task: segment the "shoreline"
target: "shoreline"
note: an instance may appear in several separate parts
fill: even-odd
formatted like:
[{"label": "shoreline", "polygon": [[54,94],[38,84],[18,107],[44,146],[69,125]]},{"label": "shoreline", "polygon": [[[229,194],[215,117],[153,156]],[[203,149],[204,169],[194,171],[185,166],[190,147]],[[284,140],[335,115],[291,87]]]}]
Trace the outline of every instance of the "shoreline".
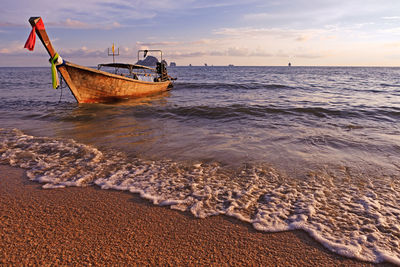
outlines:
[{"label": "shoreline", "polygon": [[196,218],[188,212],[181,212],[165,207],[156,206],[134,194],[125,191],[103,190],[95,186],[85,187],[73,187],[58,189],[42,189],[40,184],[31,181],[27,178],[24,170],[6,165],[0,165],[0,265],[47,265],[51,264],[64,265],[86,265],[90,264],[103,265],[129,264],[162,265],[294,265],[309,266],[315,265],[332,266],[342,265],[351,266],[394,266],[388,263],[378,264],[364,262],[340,256],[329,251],[303,231],[298,230],[289,232],[269,233],[256,231],[251,225],[227,216],[214,216],[203,219]]}]

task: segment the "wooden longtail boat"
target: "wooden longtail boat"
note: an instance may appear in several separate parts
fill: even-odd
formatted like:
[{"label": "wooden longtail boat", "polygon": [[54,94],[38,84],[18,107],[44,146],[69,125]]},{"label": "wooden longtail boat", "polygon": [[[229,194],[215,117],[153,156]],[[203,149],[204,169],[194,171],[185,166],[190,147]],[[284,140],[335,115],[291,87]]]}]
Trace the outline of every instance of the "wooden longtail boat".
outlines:
[{"label": "wooden longtail boat", "polygon": [[[103,66],[126,69],[130,72],[126,76],[94,69],[82,66],[66,61],[58,59],[58,55],[52,45],[44,27],[41,17],[32,17],[28,20],[32,26],[33,30],[39,37],[51,58],[50,61],[54,64],[69,88],[78,103],[94,103],[115,101],[117,100],[141,97],[155,94],[169,90],[172,86],[171,77],[167,74],[165,62],[157,63],[157,68],[151,68],[139,65],[117,63],[105,64],[100,64],[99,68]],[[153,72],[151,80],[145,81],[139,80],[137,75],[132,71],[136,69],[149,70]],[[35,38],[33,34],[33,47]],[[30,51],[34,48],[28,48]]]}]

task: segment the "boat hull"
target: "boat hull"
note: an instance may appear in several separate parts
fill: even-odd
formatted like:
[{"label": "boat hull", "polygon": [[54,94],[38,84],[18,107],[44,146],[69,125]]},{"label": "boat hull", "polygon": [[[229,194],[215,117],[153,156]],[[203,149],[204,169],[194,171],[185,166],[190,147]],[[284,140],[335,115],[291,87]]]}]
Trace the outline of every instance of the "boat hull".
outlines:
[{"label": "boat hull", "polygon": [[58,69],[78,103],[90,103],[109,102],[152,95],[169,90],[171,86],[171,81],[157,82],[149,82],[137,80],[122,76],[82,66],[68,62],[65,62],[65,64],[58,67]]}]

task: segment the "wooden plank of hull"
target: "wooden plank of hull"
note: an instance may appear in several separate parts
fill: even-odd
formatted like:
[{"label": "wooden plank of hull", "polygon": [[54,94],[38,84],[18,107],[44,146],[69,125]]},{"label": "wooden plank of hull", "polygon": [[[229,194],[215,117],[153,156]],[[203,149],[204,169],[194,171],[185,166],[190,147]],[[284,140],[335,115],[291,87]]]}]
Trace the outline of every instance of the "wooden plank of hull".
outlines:
[{"label": "wooden plank of hull", "polygon": [[[120,99],[134,98],[151,95],[168,90],[171,83],[170,81],[160,82],[148,82],[136,80],[122,76],[85,67],[68,62],[66,62],[64,66],[60,66],[59,69],[62,75],[76,99],[80,103],[90,103],[114,101]],[[62,73],[66,71],[65,75]]]}]

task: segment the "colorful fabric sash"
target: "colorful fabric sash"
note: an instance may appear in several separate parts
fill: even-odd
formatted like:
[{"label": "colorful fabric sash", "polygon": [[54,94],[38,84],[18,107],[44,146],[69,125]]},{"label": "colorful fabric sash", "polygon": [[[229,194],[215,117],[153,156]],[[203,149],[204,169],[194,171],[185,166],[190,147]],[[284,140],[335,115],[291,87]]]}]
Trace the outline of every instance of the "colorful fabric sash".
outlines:
[{"label": "colorful fabric sash", "polygon": [[30,51],[33,51],[35,46],[36,34],[36,30],[44,30],[45,28],[42,19],[40,18],[36,24],[37,25],[33,26],[30,34],[25,44],[24,48],[26,48]]}]

